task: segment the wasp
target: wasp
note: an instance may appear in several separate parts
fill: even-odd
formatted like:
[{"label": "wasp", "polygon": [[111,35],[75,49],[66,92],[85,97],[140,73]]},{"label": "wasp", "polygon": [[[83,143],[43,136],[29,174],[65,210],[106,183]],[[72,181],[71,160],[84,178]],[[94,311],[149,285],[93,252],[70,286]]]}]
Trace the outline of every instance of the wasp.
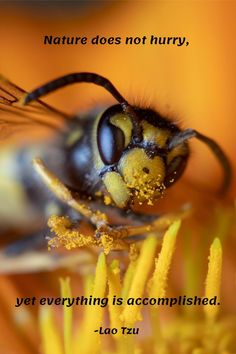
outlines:
[{"label": "wasp", "polygon": [[[23,145],[14,156],[14,168],[9,170],[22,187],[24,196],[31,210],[23,213],[28,218],[36,208],[44,220],[49,216],[48,224],[54,236],[49,242],[52,247],[62,244],[68,248],[82,246],[97,245],[105,247],[107,252],[111,249],[124,249],[129,248],[128,240],[132,237],[161,229],[178,216],[178,212],[160,217],[135,213],[135,205],[151,205],[164,195],[166,189],[175,184],[183,174],[190,156],[189,140],[194,137],[207,145],[218,160],[222,168],[224,177],[218,193],[224,194],[230,185],[232,173],[230,163],[222,148],[211,138],[204,135],[193,129],[183,130],[176,124],[153,109],[131,105],[108,79],[95,73],[81,72],[63,76],[47,83],[27,94],[2,76],[0,82],[0,139],[5,138],[23,127],[26,135],[30,126],[41,125],[56,132],[50,142],[33,144],[30,148]],[[100,86],[110,93],[117,103],[102,111],[97,109],[71,118],[41,101],[41,97],[66,86],[78,83],[89,83]],[[79,223],[81,219],[94,227],[94,237],[81,234]],[[119,215],[124,225],[116,224]]]}]

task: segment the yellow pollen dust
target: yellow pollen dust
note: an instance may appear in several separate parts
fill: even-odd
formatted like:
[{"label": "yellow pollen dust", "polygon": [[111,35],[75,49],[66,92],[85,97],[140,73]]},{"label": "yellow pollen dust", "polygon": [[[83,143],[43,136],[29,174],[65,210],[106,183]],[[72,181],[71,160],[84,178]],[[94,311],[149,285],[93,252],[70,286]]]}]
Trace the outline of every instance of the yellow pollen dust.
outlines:
[{"label": "yellow pollen dust", "polygon": [[53,235],[48,242],[48,249],[51,250],[51,248],[58,248],[62,246],[69,250],[76,248],[86,247],[91,246],[95,246],[102,247],[105,254],[109,254],[111,250],[130,249],[130,244],[123,240],[124,233],[118,230],[112,229],[108,226],[104,224],[99,227],[97,227],[92,235],[85,235],[81,234],[76,226],[72,223],[68,217],[54,215],[49,218],[48,223],[49,228]]},{"label": "yellow pollen dust", "polygon": [[56,235],[48,241],[48,246],[50,250],[52,246],[53,247],[58,247],[61,245],[65,247],[65,248],[69,250],[74,248],[86,246],[95,245],[96,243],[95,239],[91,236],[86,235],[86,236],[78,232],[78,230],[71,228],[72,224],[68,217],[59,217],[53,214],[48,221],[48,225],[53,233]]},{"label": "yellow pollen dust", "polygon": [[111,205],[112,204],[112,200],[110,196],[106,195],[104,197],[104,204],[107,205]]},{"label": "yellow pollen dust", "polygon": [[132,182],[128,183],[127,186],[132,189],[133,189],[133,194],[138,200],[140,205],[141,203],[145,201],[149,205],[153,205],[153,201],[156,197],[158,192],[159,196],[163,195],[165,189],[166,189],[165,185],[161,182],[162,176],[160,175],[154,180],[155,179],[150,179],[149,175],[144,173],[142,174],[138,172],[134,172]]},{"label": "yellow pollen dust", "polygon": [[110,254],[108,253],[112,250],[114,242],[114,241],[113,237],[110,236],[106,234],[104,234],[100,237],[101,245],[102,245],[104,250],[104,254]]}]

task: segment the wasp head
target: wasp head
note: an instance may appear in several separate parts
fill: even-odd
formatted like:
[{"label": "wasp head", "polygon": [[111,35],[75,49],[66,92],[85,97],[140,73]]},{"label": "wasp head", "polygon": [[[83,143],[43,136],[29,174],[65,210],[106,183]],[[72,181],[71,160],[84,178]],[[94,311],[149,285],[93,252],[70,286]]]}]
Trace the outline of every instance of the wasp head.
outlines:
[{"label": "wasp head", "polygon": [[188,144],[184,142],[170,149],[170,143],[172,139],[180,130],[177,126],[152,109],[143,109],[132,106],[132,111],[124,112],[123,108],[119,105],[114,105],[106,110],[100,118],[97,127],[97,146],[100,175],[107,190],[114,202],[118,207],[125,208],[135,203],[152,205],[154,201],[162,196],[166,188],[167,188],[178,180],[184,171],[188,159],[189,151]]}]

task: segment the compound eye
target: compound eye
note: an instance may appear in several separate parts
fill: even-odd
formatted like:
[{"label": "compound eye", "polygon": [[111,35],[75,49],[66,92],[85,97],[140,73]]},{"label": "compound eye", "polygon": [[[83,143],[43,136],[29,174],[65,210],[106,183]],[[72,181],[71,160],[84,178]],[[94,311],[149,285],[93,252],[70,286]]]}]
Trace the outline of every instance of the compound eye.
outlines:
[{"label": "compound eye", "polygon": [[109,165],[118,162],[121,156],[125,146],[125,137],[123,132],[121,129],[110,123],[110,117],[105,117],[105,119],[101,119],[98,125],[97,134],[97,141],[99,153],[102,160],[104,164]]},{"label": "compound eye", "polygon": [[187,163],[187,156],[177,156],[173,158],[173,159],[167,167],[165,180],[164,183],[167,188],[172,184],[174,183],[180,178],[184,171]]}]

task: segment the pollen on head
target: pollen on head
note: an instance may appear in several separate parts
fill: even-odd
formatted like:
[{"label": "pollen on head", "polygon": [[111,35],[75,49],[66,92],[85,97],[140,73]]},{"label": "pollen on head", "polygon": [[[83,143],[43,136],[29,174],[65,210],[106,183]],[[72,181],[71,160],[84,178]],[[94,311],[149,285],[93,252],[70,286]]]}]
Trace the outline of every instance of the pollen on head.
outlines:
[{"label": "pollen on head", "polygon": [[153,205],[153,201],[155,200],[157,196],[159,197],[164,193],[165,187],[163,183],[160,181],[162,181],[162,177],[163,176],[159,175],[154,179],[155,178],[150,179],[149,175],[146,173],[142,174],[136,171],[135,173],[134,171],[132,182],[127,185],[129,188],[133,190],[133,195],[138,201],[139,205],[142,205],[144,201],[145,202],[149,205]]}]

